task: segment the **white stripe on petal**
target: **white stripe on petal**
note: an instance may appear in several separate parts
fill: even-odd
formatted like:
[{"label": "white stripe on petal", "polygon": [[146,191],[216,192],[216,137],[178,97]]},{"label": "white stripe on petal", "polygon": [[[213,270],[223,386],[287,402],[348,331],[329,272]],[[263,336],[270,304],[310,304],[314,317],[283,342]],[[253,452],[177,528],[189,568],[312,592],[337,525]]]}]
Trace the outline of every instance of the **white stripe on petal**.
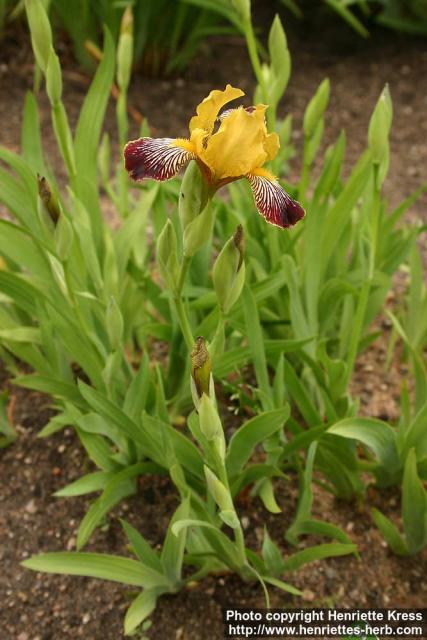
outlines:
[{"label": "white stripe on petal", "polygon": [[174,145],[175,140],[170,138],[160,138],[156,139],[147,137],[132,141],[127,144],[124,150],[125,166],[131,177],[135,180],[139,181],[145,178],[149,178],[161,181],[167,180],[174,177],[189,161],[195,157],[193,153],[179,146]]},{"label": "white stripe on petal", "polygon": [[287,228],[295,224],[304,217],[305,213],[303,207],[286,193],[277,181],[264,176],[253,174],[249,174],[246,176],[249,181],[251,186],[256,206],[259,212],[269,223],[282,228]]}]

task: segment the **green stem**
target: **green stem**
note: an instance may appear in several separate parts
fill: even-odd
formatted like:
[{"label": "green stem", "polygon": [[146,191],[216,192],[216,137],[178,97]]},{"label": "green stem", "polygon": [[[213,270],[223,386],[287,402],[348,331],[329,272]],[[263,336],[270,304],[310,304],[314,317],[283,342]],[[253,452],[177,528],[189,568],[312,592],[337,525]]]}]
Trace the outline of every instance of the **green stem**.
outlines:
[{"label": "green stem", "polygon": [[182,291],[187,273],[191,262],[191,257],[187,256],[184,256],[181,264],[179,277],[177,287],[174,293],[174,302],[182,333],[189,350],[193,349],[194,343],[194,338],[191,329],[189,320],[182,297]]},{"label": "green stem", "polygon": [[177,287],[177,291],[178,295],[181,295],[185,280],[191,262],[191,258],[190,256],[186,256],[184,255],[181,265],[180,273]]},{"label": "green stem", "polygon": [[193,337],[188,317],[181,297],[179,294],[174,297],[175,306],[179,321],[182,333],[189,351],[193,348],[194,344],[194,337]]}]

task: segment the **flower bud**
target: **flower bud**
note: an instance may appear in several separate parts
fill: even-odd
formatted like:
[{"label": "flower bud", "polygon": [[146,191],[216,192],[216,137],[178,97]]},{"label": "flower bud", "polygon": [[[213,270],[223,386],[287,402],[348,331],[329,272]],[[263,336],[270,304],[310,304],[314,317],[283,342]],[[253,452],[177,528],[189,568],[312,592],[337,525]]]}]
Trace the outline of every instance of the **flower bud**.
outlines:
[{"label": "flower bud", "polygon": [[54,50],[51,46],[46,71],[46,88],[50,103],[55,104],[60,101],[62,94],[62,77],[59,59]]},{"label": "flower bud", "polygon": [[203,211],[187,224],[184,230],[183,239],[183,252],[186,257],[191,257],[211,238],[214,221],[214,209],[209,200],[203,210]]},{"label": "flower bud", "polygon": [[199,401],[205,393],[208,397],[213,397],[213,382],[211,372],[211,360],[209,352],[207,348],[205,339],[200,336],[196,340],[191,355],[191,383],[193,395],[193,399],[197,409],[199,405]]},{"label": "flower bud", "polygon": [[279,101],[285,90],[289,80],[291,69],[291,63],[290,54],[288,49],[286,36],[280,19],[277,14],[273,21],[269,36],[269,50],[271,65],[273,72],[273,81],[270,88],[270,94],[272,99],[275,104]]},{"label": "flower bud", "polygon": [[209,468],[205,464],[204,468],[205,476],[209,492],[211,494],[221,511],[234,511],[234,506],[229,492],[225,486]]},{"label": "flower bud", "polygon": [[131,6],[129,4],[125,10],[122,17],[121,26],[117,52],[117,83],[122,91],[126,91],[129,84],[133,59],[133,14]]},{"label": "flower bud", "polygon": [[227,509],[229,510],[224,510],[220,511],[219,515],[221,519],[225,524],[234,529],[238,529],[240,525],[238,517],[234,509]]},{"label": "flower bud", "polygon": [[158,238],[156,252],[158,266],[163,279],[173,293],[176,289],[179,278],[179,268],[177,254],[177,242],[174,228],[169,218]]},{"label": "flower bud", "polygon": [[179,203],[179,216],[183,230],[200,214],[206,203],[206,185],[196,161],[191,161],[188,166],[184,174],[181,184]]},{"label": "flower bud", "polygon": [[251,4],[250,0],[232,0],[232,4],[238,13],[240,18],[245,22],[249,22],[251,18]]},{"label": "flower bud", "polygon": [[219,305],[222,312],[227,314],[240,295],[244,284],[245,275],[244,254],[244,238],[243,229],[240,224],[236,230],[235,234],[229,239],[216,259],[213,269],[212,277]]},{"label": "flower bud", "polygon": [[47,70],[52,42],[52,34],[49,20],[45,9],[41,0],[25,0],[25,5],[31,36],[31,40],[34,53],[37,63],[45,75]]},{"label": "flower bud", "polygon": [[113,295],[111,297],[107,308],[106,319],[106,326],[111,346],[114,351],[118,350],[122,342],[124,325],[123,321],[123,317],[119,307]]},{"label": "flower bud", "polygon": [[309,138],[313,135],[316,129],[318,122],[322,118],[329,101],[330,87],[329,79],[325,78],[319,86],[315,94],[308,104],[304,116],[303,125],[305,136]]},{"label": "flower bud", "polygon": [[38,186],[38,190],[39,196],[54,225],[56,225],[60,216],[61,212],[60,206],[56,195],[52,192],[49,184],[45,177],[39,175],[37,176]]},{"label": "flower bud", "polygon": [[198,408],[200,428],[201,431],[208,441],[211,441],[223,432],[221,421],[213,401],[204,392],[200,400]]},{"label": "flower bud", "polygon": [[383,91],[376,105],[370,120],[368,134],[368,140],[374,164],[380,164],[383,159],[388,155],[388,138],[392,120],[392,106],[388,86]]},{"label": "flower bud", "polygon": [[220,434],[219,434],[213,439],[212,444],[213,448],[222,464],[223,466],[225,462],[226,452],[226,443],[223,431],[222,430]]}]

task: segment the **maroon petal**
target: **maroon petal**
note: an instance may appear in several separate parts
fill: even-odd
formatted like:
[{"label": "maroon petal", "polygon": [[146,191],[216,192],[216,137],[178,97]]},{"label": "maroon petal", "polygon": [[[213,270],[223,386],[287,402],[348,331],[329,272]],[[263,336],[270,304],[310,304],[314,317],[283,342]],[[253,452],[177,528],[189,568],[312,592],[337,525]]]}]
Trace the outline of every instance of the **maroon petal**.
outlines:
[{"label": "maroon petal", "polygon": [[149,178],[161,181],[167,180],[174,177],[189,161],[195,157],[192,153],[178,144],[174,139],[168,138],[161,138],[157,139],[148,137],[132,141],[126,145],[124,150],[125,166],[132,179],[139,181],[145,178]]},{"label": "maroon petal", "polygon": [[266,175],[248,174],[247,177],[250,183],[257,208],[259,212],[269,223],[282,228],[287,228],[294,225],[305,216],[305,211],[301,205],[290,197],[273,177],[267,177],[267,171]]}]

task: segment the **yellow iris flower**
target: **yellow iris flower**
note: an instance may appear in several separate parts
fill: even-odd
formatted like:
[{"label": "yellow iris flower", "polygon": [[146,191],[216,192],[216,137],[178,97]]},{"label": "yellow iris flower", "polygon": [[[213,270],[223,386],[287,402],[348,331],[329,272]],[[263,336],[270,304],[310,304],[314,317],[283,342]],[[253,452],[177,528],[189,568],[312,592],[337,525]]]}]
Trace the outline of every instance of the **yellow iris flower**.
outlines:
[{"label": "yellow iris flower", "polygon": [[249,180],[258,210],[270,223],[283,228],[291,226],[304,216],[304,209],[285,192],[271,173],[262,167],[265,163],[275,158],[280,146],[278,135],[274,133],[268,133],[265,121],[266,104],[247,108],[241,107],[220,112],[226,104],[245,94],[240,89],[227,85],[225,90],[213,90],[198,106],[189,124],[190,135],[189,139],[179,138],[142,138],[129,142],[124,149],[125,165],[133,179],[140,180],[147,178],[166,180],[172,178],[192,159],[196,160],[204,177],[213,191],[230,182],[244,177]]}]

